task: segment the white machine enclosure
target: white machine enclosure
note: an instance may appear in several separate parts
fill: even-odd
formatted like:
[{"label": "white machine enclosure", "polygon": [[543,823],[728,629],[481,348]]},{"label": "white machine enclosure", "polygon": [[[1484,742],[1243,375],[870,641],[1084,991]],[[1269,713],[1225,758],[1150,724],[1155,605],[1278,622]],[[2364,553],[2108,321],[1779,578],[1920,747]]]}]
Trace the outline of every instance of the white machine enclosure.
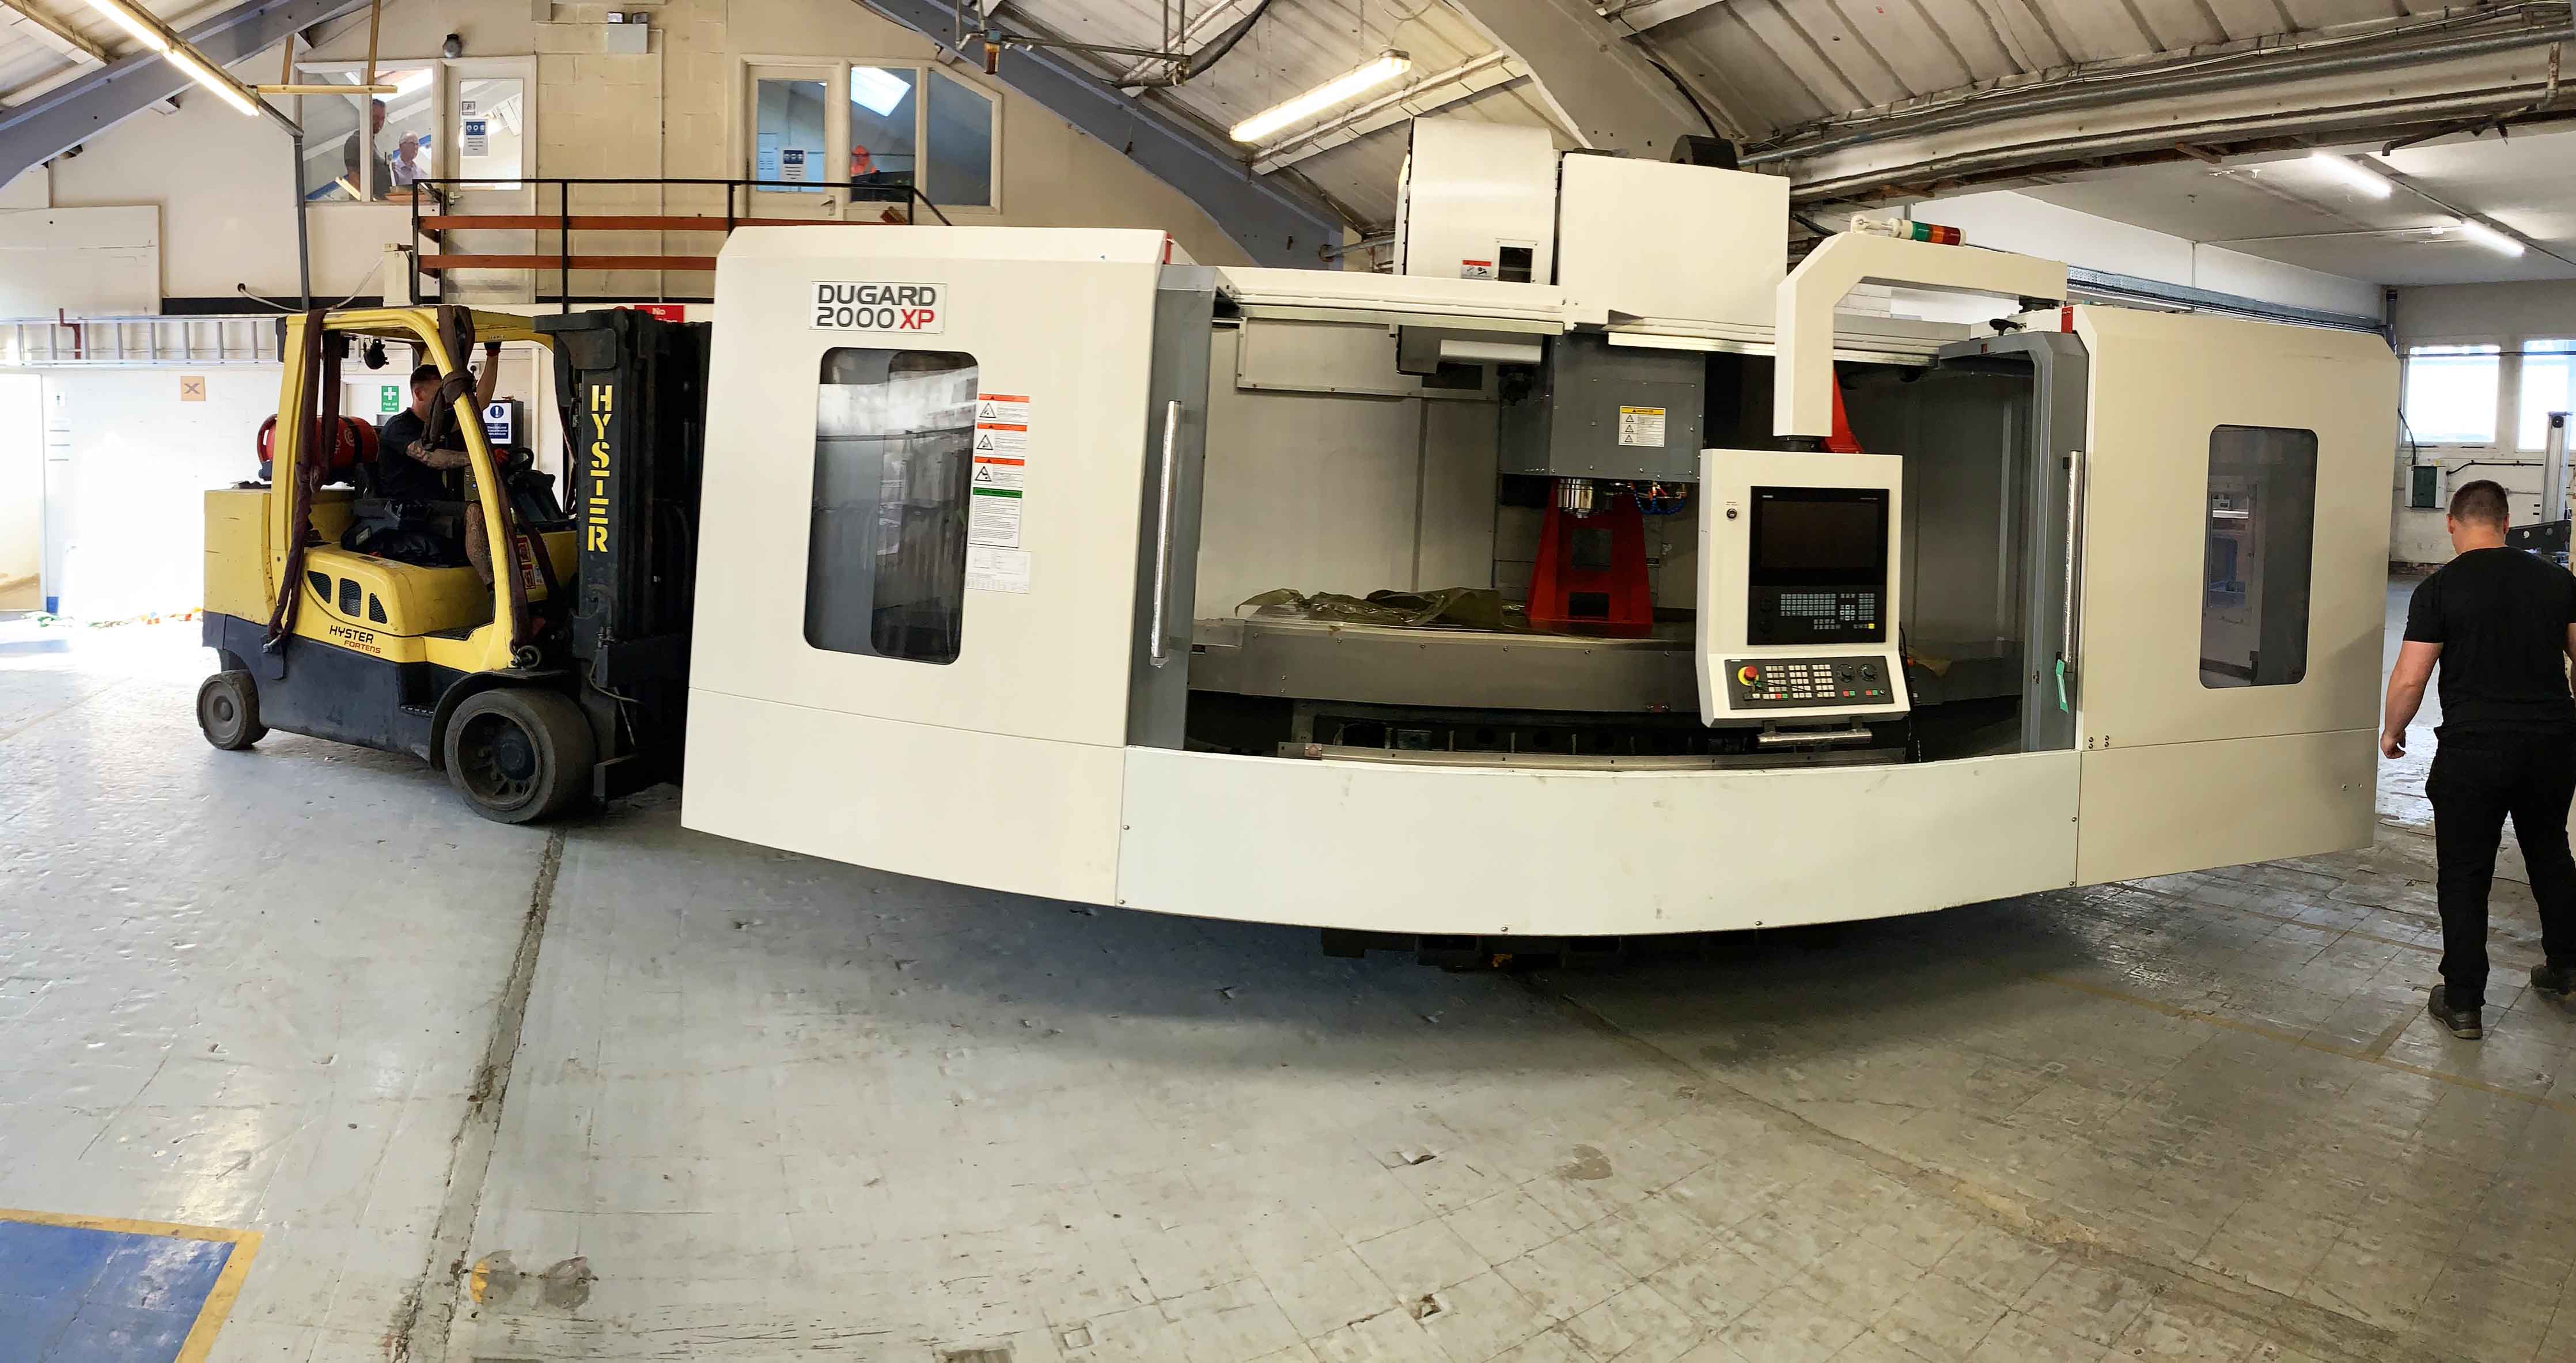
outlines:
[{"label": "white machine enclosure", "polygon": [[1543,128],[1450,119],[1421,119],[1412,123],[1410,148],[1399,179],[1395,243],[1395,272],[1400,275],[1544,284],[1553,281],[1556,255],[1557,154],[1551,134]]},{"label": "white machine enclosure", "polygon": [[1788,179],[1781,176],[1590,154],[1567,154],[1561,161],[1555,280],[1579,306],[1605,317],[1614,329],[1689,335],[1768,335],[1787,252]]},{"label": "white machine enclosure", "polygon": [[[1185,749],[1161,713],[1189,675],[1188,622],[1266,581],[1228,565],[1231,539],[1295,534],[1279,499],[1312,483],[1285,466],[1196,481],[1204,441],[1231,460],[1317,457],[1276,427],[1335,433],[1334,478],[1379,489],[1357,519],[1311,497],[1323,530],[1382,523],[1398,536],[1377,572],[1463,578],[1509,551],[1492,540],[1491,398],[1338,376],[1304,386],[1281,368],[1297,348],[1246,349],[1254,324],[1349,338],[1385,365],[1387,326],[1414,319],[1541,330],[1554,306],[1531,285],[1342,277],[1292,295],[1275,272],[1215,273],[1215,290],[1269,303],[1209,332],[1205,272],[1169,267],[1157,233],[929,227],[882,232],[741,231],[721,257],[683,821],[690,827],[817,856],[989,889],[1195,915],[1402,933],[1609,935],[1732,929],[1910,913],[2051,888],[2364,845],[2371,835],[2371,747],[2393,436],[2394,361],[2377,338],[2233,320],[2074,307],[2072,339],[2091,353],[2088,418],[2061,454],[2078,485],[2080,627],[2068,666],[2069,745],[1921,762],[1639,770],[1292,758]],[[962,624],[947,662],[833,651],[808,636],[822,372],[835,349],[904,350],[941,375],[971,356],[975,396],[1016,400],[1024,446],[1014,568],[979,572],[955,598]],[[818,282],[937,285],[941,330],[922,336],[818,329],[809,320]],[[2304,601],[2203,570],[2241,515],[2273,518],[2269,553],[2310,541]],[[1703,557],[1681,580],[1707,611],[1727,595]],[[1425,444],[1371,454],[1419,425]]]},{"label": "white machine enclosure", "polygon": [[[1898,717],[1909,708],[1894,624],[1903,618],[1900,532],[1904,524],[1902,460],[1886,454],[1716,449],[1701,452],[1699,572],[1695,651],[1703,719],[1712,725],[1789,724]],[[1757,639],[1755,566],[1764,520],[1784,494],[1802,506],[1830,505],[1834,499],[1877,517],[1874,601],[1855,605],[1856,592],[1809,583],[1771,590],[1781,600],[1782,624],[1804,624],[1809,616],[1828,612],[1829,641]]]}]

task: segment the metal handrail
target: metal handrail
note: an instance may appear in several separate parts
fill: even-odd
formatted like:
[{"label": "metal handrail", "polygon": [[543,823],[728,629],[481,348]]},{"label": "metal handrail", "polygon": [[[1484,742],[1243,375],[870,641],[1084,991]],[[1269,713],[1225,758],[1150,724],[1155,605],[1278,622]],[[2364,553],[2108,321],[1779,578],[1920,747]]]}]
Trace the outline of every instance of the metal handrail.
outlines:
[{"label": "metal handrail", "polygon": [[[729,235],[744,215],[738,208],[738,196],[765,189],[811,192],[848,191],[851,187],[840,181],[792,181],[750,178],[626,177],[420,177],[407,188],[426,188],[440,207],[432,216],[444,215],[451,196],[442,189],[467,186],[506,186],[528,189],[542,198],[542,186],[555,186],[558,199],[557,298],[532,297],[531,302],[555,301],[567,313],[575,303],[623,303],[663,301],[704,302],[708,299],[672,299],[606,295],[576,296],[571,293],[571,235],[575,230],[570,202],[573,186],[616,186],[664,188],[676,186],[722,187],[726,190],[723,230]],[[410,195],[411,259],[411,303],[421,304],[421,193]],[[943,225],[955,225],[915,184],[859,186],[878,192],[904,191],[908,225],[917,218],[917,209],[926,209]],[[870,199],[851,202],[892,203],[892,199]]]}]

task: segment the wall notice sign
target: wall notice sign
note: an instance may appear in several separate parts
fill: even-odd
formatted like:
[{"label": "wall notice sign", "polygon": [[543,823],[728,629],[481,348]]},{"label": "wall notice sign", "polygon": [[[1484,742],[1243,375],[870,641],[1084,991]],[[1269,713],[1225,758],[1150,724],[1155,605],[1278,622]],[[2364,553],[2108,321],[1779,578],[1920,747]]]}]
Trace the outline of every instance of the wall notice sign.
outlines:
[{"label": "wall notice sign", "polygon": [[807,151],[801,148],[782,148],[780,152],[780,179],[787,182],[803,182],[806,178]]},{"label": "wall notice sign", "polygon": [[1619,411],[1619,428],[1618,443],[1623,446],[1662,447],[1666,442],[1666,409],[1660,407],[1620,406]]},{"label": "wall notice sign", "polygon": [[205,378],[201,375],[183,375],[180,379],[180,401],[185,402],[206,402]]},{"label": "wall notice sign", "polygon": [[1497,278],[1494,260],[1489,259],[1462,259],[1459,274],[1460,278],[1491,280]]},{"label": "wall notice sign", "polygon": [[870,281],[856,282],[817,282],[813,286],[810,329],[824,329],[910,333],[935,333],[944,332],[944,284]]},{"label": "wall notice sign", "polygon": [[468,118],[463,121],[463,129],[461,155],[471,157],[482,157],[488,155],[488,121],[481,118]]},{"label": "wall notice sign", "polygon": [[1014,549],[970,544],[966,566],[965,587],[970,590],[1027,594],[1030,589],[1030,552]]},{"label": "wall notice sign", "polygon": [[399,413],[406,406],[404,384],[388,382],[379,385],[378,400],[378,415],[389,416]]},{"label": "wall notice sign", "polygon": [[1018,489],[983,485],[970,486],[969,545],[1016,548],[1020,541],[1023,493]]}]

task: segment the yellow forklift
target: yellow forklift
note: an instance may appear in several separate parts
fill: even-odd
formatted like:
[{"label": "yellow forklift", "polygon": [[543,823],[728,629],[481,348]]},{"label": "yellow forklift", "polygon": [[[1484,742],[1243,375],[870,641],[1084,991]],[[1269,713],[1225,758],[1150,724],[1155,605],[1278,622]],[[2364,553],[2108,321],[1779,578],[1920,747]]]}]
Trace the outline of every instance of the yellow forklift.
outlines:
[{"label": "yellow forklift", "polygon": [[[273,728],[426,759],[485,818],[524,824],[679,776],[703,432],[707,328],[618,308],[535,318],[441,306],[302,313],[283,320],[285,368],[276,422],[262,433],[262,478],[207,493],[204,638],[222,664],[200,687],[196,713],[207,740],[220,750],[248,749]],[[374,469],[402,452],[376,449],[373,427],[340,410],[345,361],[382,362],[386,343],[412,346],[443,378],[427,422],[429,449],[463,447],[468,477],[447,476],[452,501],[378,497]],[[575,512],[567,514],[526,445],[491,440],[465,363],[479,344],[534,343],[550,352]],[[452,549],[470,497],[479,511],[495,574],[490,585]]]}]

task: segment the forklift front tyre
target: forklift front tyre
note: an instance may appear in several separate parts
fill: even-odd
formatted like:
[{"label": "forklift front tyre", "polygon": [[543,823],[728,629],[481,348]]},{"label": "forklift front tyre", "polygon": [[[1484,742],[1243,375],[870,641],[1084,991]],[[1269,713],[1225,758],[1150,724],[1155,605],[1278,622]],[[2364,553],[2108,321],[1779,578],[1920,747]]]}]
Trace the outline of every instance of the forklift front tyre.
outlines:
[{"label": "forklift front tyre", "polygon": [[555,691],[524,687],[504,687],[476,693],[457,707],[446,728],[444,765],[451,782],[478,815],[511,825],[538,822],[562,813],[589,790],[596,745],[585,717],[571,700]]},{"label": "forklift front tyre", "polygon": [[212,674],[201,684],[196,703],[197,720],[207,741],[218,750],[235,751],[249,749],[269,732],[260,722],[256,684],[249,671],[233,670]]}]

